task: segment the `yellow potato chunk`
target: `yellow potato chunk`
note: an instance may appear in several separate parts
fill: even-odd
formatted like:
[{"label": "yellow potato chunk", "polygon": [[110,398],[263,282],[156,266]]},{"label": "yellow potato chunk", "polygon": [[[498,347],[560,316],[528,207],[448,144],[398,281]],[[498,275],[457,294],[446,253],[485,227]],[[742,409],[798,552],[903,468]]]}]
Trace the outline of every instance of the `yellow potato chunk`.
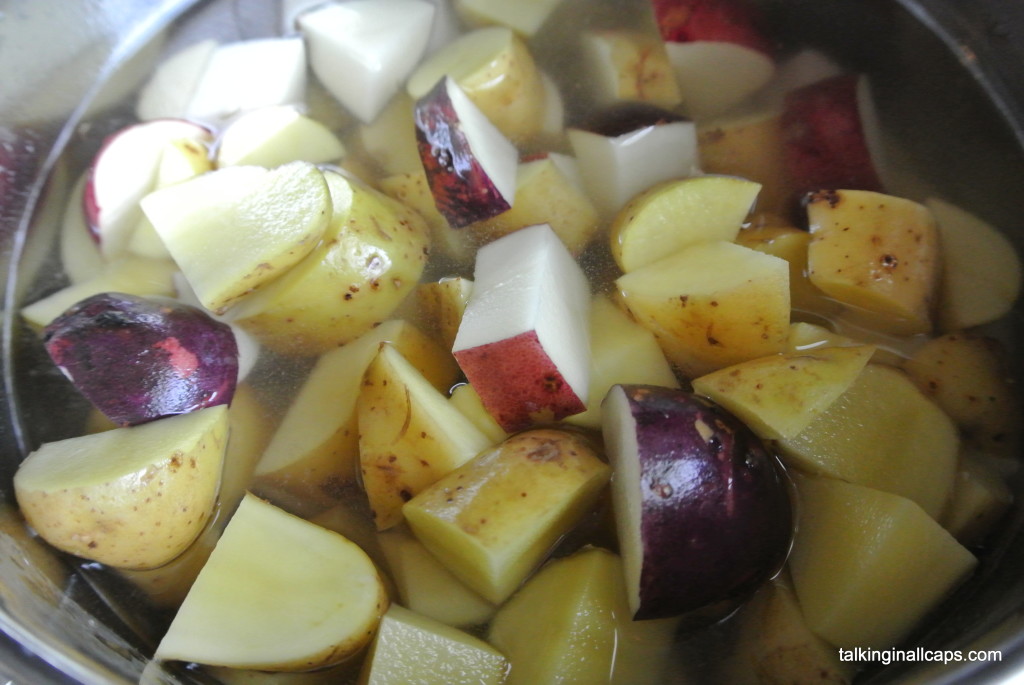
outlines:
[{"label": "yellow potato chunk", "polygon": [[342,662],[368,644],[389,601],[381,578],[371,559],[347,538],[290,514],[254,496],[246,494],[156,650],[155,658],[272,671],[309,670]]},{"label": "yellow potato chunk", "polygon": [[124,569],[152,569],[167,563],[183,552],[201,533],[215,510],[228,434],[227,405],[217,405],[185,414],[43,444],[20,464],[13,481],[15,495],[26,521],[50,544],[68,553]]},{"label": "yellow potato chunk", "polygon": [[678,620],[674,618],[633,622],[628,606],[621,559],[603,548],[587,548],[572,555],[549,562],[517,592],[499,611],[491,625],[488,639],[509,657],[511,669],[506,685],[597,685],[652,685],[663,681]]},{"label": "yellow potato chunk", "polygon": [[827,294],[852,308],[866,311],[863,322],[870,327],[898,334],[926,333],[932,329],[932,311],[936,299],[941,265],[938,231],[934,218],[926,207],[912,201],[871,191],[853,190],[831,190],[814,193],[807,204],[807,215],[812,239],[807,251],[810,281]]},{"label": "yellow potato chunk", "polygon": [[610,477],[610,467],[598,458],[590,444],[579,434],[553,429],[537,429],[518,434],[496,447],[485,452],[435,483],[405,504],[403,514],[414,534],[454,575],[491,602],[500,603],[508,597],[547,554],[553,544],[572,527],[593,504]]},{"label": "yellow potato chunk", "polygon": [[815,351],[774,355],[740,363],[693,380],[693,390],[708,397],[734,414],[763,439],[792,438],[803,430],[848,389],[871,358],[874,348],[870,346],[823,348]]},{"label": "yellow potato chunk", "polygon": [[1021,406],[1002,347],[995,339],[967,333],[959,332],[944,335],[929,341],[903,363],[903,368],[922,392],[938,404],[965,432],[969,439],[983,449],[1017,454],[1016,448],[1019,443]]},{"label": "yellow potato chunk", "polygon": [[758,199],[758,210],[786,213],[791,210],[794,198],[784,160],[785,143],[781,122],[781,109],[771,107],[752,111],[743,111],[698,123],[697,136],[701,165],[706,173],[735,175],[763,184]]},{"label": "yellow potato chunk", "polygon": [[820,415],[796,436],[778,441],[783,460],[789,466],[813,473],[825,475],[899,495],[914,501],[933,517],[940,515],[951,493],[956,469],[959,439],[955,425],[941,410],[921,394],[901,370],[869,363],[861,372],[851,386]]},{"label": "yellow potato chunk", "polygon": [[785,260],[728,242],[717,241],[695,245],[624,275],[616,281],[619,299],[636,321],[654,333],[666,356],[686,376],[692,378],[729,365],[783,351],[788,337],[790,318],[789,268]]},{"label": "yellow potato chunk", "polygon": [[447,389],[454,382],[458,371],[452,356],[411,324],[401,320],[390,320],[355,340],[320,357],[296,395],[256,467],[253,489],[259,494],[277,499],[277,493],[288,493],[310,506],[329,507],[345,495],[345,487],[356,479],[358,459],[358,433],[356,403],[363,375],[382,343],[391,342],[439,389]]},{"label": "yellow potato chunk", "polygon": [[829,683],[835,685],[848,685],[854,676],[855,664],[840,660],[837,649],[812,632],[808,626],[792,587],[791,580],[785,572],[764,585],[739,612],[735,619],[740,625],[736,648],[727,657],[722,674],[722,681],[734,685],[766,685],[770,683]]},{"label": "yellow potato chunk", "polygon": [[363,376],[356,408],[359,437],[359,454],[361,479],[378,530],[384,530],[402,522],[402,506],[414,496],[491,445],[491,441],[413,366],[394,346],[384,343]]},{"label": "yellow potato chunk", "polygon": [[903,497],[830,478],[798,476],[796,480],[801,512],[790,563],[794,587],[809,625],[814,632],[838,647],[892,648],[973,571],[977,559],[917,505]]},{"label": "yellow potato chunk", "polygon": [[496,649],[477,637],[397,605],[392,605],[382,619],[368,655],[359,681],[360,685],[407,685],[412,682],[421,685],[503,685],[508,668],[508,660]]},{"label": "yellow potato chunk", "polygon": [[312,252],[284,274],[240,305],[236,321],[264,345],[282,354],[297,355],[321,354],[356,338],[388,318],[418,283],[428,256],[430,240],[429,230],[419,214],[380,192],[335,172],[324,172],[333,202],[334,213],[323,239]]},{"label": "yellow potato chunk", "polygon": [[940,520],[944,527],[962,544],[969,546],[982,542],[986,536],[1000,520],[1013,503],[1014,496],[1007,483],[994,467],[983,461],[968,455],[962,455],[951,499]]}]

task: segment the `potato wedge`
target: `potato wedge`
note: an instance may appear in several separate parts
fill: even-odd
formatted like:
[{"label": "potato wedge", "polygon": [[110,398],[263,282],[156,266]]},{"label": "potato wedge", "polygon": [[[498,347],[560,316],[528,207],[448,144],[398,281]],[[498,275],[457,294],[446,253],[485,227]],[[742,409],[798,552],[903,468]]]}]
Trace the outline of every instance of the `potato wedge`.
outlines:
[{"label": "potato wedge", "polygon": [[896,495],[826,477],[795,477],[802,508],[790,562],[795,591],[811,630],[838,647],[887,649],[895,646],[973,570],[978,560],[916,504]]},{"label": "potato wedge", "polygon": [[392,605],[382,618],[362,671],[359,685],[405,685],[413,682],[422,685],[503,685],[508,671],[508,660],[495,648],[479,638],[400,606]]},{"label": "potato wedge", "polygon": [[154,658],[271,671],[307,670],[336,664],[353,655],[369,642],[389,602],[380,575],[369,557],[353,543],[342,536],[294,516],[254,496],[246,495],[156,650]]},{"label": "potato wedge", "polygon": [[448,389],[457,379],[458,368],[450,354],[412,325],[402,320],[390,320],[355,340],[320,357],[290,406],[255,469],[253,490],[270,498],[275,490],[287,492],[312,506],[330,507],[346,494],[345,486],[356,479],[358,460],[358,433],[356,403],[363,375],[382,342],[392,342],[439,389]]},{"label": "potato wedge", "polygon": [[732,364],[782,351],[788,336],[790,313],[789,268],[785,260],[728,242],[717,241],[695,245],[629,273],[617,280],[618,298],[637,321],[654,333],[667,357],[684,376],[692,378]]},{"label": "potato wedge", "polygon": [[313,164],[294,162],[272,170],[249,166],[225,168],[152,192],[141,200],[142,208],[203,305],[212,312],[223,313],[243,298],[282,275],[312,251],[327,228],[331,214],[332,198],[322,173]]},{"label": "potato wedge", "polygon": [[816,474],[826,475],[860,485],[875,488],[905,497],[917,503],[931,516],[939,517],[952,491],[960,441],[954,424],[938,407],[922,395],[904,373],[887,366],[868,364],[849,388],[798,435],[779,441],[782,458],[788,466]]},{"label": "potato wedge", "polygon": [[236,321],[263,344],[280,353],[295,355],[314,355],[321,354],[352,340],[388,318],[415,286],[421,276],[429,252],[430,236],[424,221],[417,213],[380,192],[335,172],[325,172],[334,208],[334,215],[322,241],[310,254],[281,277],[245,302],[237,312]]},{"label": "potato wedge", "polygon": [[721,405],[741,419],[762,439],[792,438],[804,429],[846,391],[869,361],[874,351],[874,346],[824,348],[809,352],[781,354],[764,357],[731,366],[693,380],[694,390]]},{"label": "potato wedge", "polygon": [[201,533],[215,508],[228,432],[227,405],[216,406],[151,422],[44,444],[23,461],[14,477],[15,496],[27,521],[50,544],[68,553],[120,568],[143,569],[159,567],[181,554]]},{"label": "potato wedge", "polygon": [[439,391],[392,345],[384,342],[363,376],[356,408],[359,439],[359,455],[361,480],[378,530],[384,530],[402,522],[402,506],[417,494],[491,445],[491,441]]}]

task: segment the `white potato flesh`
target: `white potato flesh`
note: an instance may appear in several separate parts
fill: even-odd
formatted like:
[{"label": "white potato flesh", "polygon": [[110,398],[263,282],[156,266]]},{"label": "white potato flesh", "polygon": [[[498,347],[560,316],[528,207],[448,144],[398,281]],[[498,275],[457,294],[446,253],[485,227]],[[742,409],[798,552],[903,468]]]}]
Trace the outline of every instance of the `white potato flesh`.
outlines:
[{"label": "white potato flesh", "polygon": [[477,256],[473,290],[453,345],[453,353],[490,412],[506,430],[523,429],[542,416],[558,418],[583,411],[589,388],[590,344],[588,322],[590,297],[587,279],[560,239],[546,223],[518,230],[481,248]]},{"label": "white potato flesh", "polygon": [[155,188],[164,148],[174,141],[183,139],[203,143],[212,140],[212,133],[202,126],[185,120],[162,119],[129,126],[112,135],[97,154],[90,169],[89,179],[84,190],[86,217],[98,237],[101,253],[108,259],[123,255],[133,234],[142,217],[138,201]]},{"label": "white potato flesh", "polygon": [[598,209],[609,216],[617,211],[633,196],[654,184],[668,179],[693,175],[698,172],[699,166],[696,128],[693,122],[682,121],[649,126],[615,137],[608,137],[579,129],[569,129],[568,136],[587,190]]},{"label": "white potato flesh", "polygon": [[924,203],[935,217],[941,240],[943,263],[943,279],[940,292],[939,321],[944,330],[953,331],[991,322],[1008,313],[1019,296],[1022,284],[1022,265],[1016,250],[1007,237],[986,221],[956,205],[938,198],[930,198]]},{"label": "white potato flesh", "polygon": [[298,17],[298,25],[309,46],[311,69],[335,97],[365,123],[373,121],[399,89],[426,49],[435,10],[431,3],[420,0],[355,0],[345,3],[328,3]]},{"label": "white potato flesh", "polygon": [[695,119],[702,120],[721,114],[741,103],[769,82],[775,73],[775,65],[769,57],[760,51],[732,42],[698,40],[686,42],[667,42],[665,46],[681,93],[683,110]]},{"label": "white potato flesh", "polygon": [[389,602],[381,579],[371,559],[347,538],[290,514],[254,496],[246,494],[156,650],[155,658],[263,670],[307,670],[340,662],[367,644]]},{"label": "white potato flesh", "polygon": [[274,167],[293,161],[304,161],[316,164],[339,161],[346,151],[340,140],[323,124],[304,115],[294,106],[282,105],[262,108],[246,113],[231,122],[222,133],[217,149],[217,166],[250,165]]},{"label": "white potato flesh", "polygon": [[188,119],[219,125],[244,111],[272,105],[302,103],[306,94],[307,59],[305,45],[300,36],[259,39],[227,43],[217,47],[207,61],[185,113]]},{"label": "white potato flesh", "polygon": [[697,243],[734,240],[752,209],[762,185],[744,178],[722,175],[701,175],[657,184],[638,194],[621,209],[611,227],[611,248],[613,256],[622,270],[628,272]]},{"label": "white potato flesh", "polygon": [[182,49],[160,64],[140,92],[136,105],[136,115],[142,121],[160,118],[177,118],[184,117],[207,64],[218,46],[217,40],[207,39],[192,44]]}]

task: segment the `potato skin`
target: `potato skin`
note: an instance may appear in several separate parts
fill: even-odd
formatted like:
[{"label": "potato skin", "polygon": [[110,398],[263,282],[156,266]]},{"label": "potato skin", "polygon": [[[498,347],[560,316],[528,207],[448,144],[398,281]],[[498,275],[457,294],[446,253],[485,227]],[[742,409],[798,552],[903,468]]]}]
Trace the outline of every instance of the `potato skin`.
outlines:
[{"label": "potato skin", "polygon": [[[790,489],[779,462],[747,426],[715,404],[683,390],[641,385],[619,386],[631,416],[638,454],[609,454],[618,473],[622,460],[633,458],[639,461],[639,492],[632,496],[641,497],[639,530],[625,533],[641,536],[642,561],[639,582],[639,604],[634,619],[649,619],[673,616],[720,601],[746,596],[780,569],[790,549],[793,521]],[[620,536],[624,532],[620,517]]]},{"label": "potato skin", "polygon": [[102,293],[78,302],[45,328],[43,342],[50,357],[81,393],[117,425],[126,426],[231,402],[238,376],[238,352],[236,340],[229,326],[215,320],[200,309],[169,300],[150,299],[122,293]]}]

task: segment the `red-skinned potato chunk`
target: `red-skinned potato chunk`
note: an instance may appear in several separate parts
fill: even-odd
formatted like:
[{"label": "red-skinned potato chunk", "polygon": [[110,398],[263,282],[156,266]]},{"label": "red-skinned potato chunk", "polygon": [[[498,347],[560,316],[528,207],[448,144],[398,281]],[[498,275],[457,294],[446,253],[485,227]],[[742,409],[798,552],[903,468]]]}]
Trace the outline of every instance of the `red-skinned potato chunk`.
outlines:
[{"label": "red-skinned potato chunk", "polygon": [[867,135],[864,114],[870,98],[866,83],[859,74],[841,74],[801,87],[787,94],[781,119],[785,144],[784,159],[795,190],[799,194],[822,188],[837,187],[881,191],[883,186]]},{"label": "red-skinned potato chunk", "polygon": [[206,407],[231,403],[238,377],[238,352],[236,340],[230,328],[199,309],[175,301],[151,299],[120,293],[101,293],[79,302],[48,325],[44,331],[44,346],[54,362],[82,394],[117,425],[134,425],[165,416],[182,414]]},{"label": "red-skinned potato chunk", "polygon": [[660,34],[665,41],[680,42],[708,41],[734,43],[771,56],[774,52],[774,46],[761,25],[763,20],[760,16],[755,5],[745,0],[650,0]]},{"label": "red-skinned potato chunk", "polygon": [[548,224],[541,224],[518,230],[478,250],[473,288],[454,342],[453,355],[489,412],[503,429],[510,432],[584,412],[589,386],[589,317],[590,294],[585,274]]},{"label": "red-skinned potato chunk", "polygon": [[604,443],[615,474],[611,488],[633,619],[665,618],[727,600],[745,597],[777,572],[787,557],[793,528],[793,515],[788,485],[777,459],[744,424],[715,404],[682,390],[643,385],[614,385],[602,404]]}]

